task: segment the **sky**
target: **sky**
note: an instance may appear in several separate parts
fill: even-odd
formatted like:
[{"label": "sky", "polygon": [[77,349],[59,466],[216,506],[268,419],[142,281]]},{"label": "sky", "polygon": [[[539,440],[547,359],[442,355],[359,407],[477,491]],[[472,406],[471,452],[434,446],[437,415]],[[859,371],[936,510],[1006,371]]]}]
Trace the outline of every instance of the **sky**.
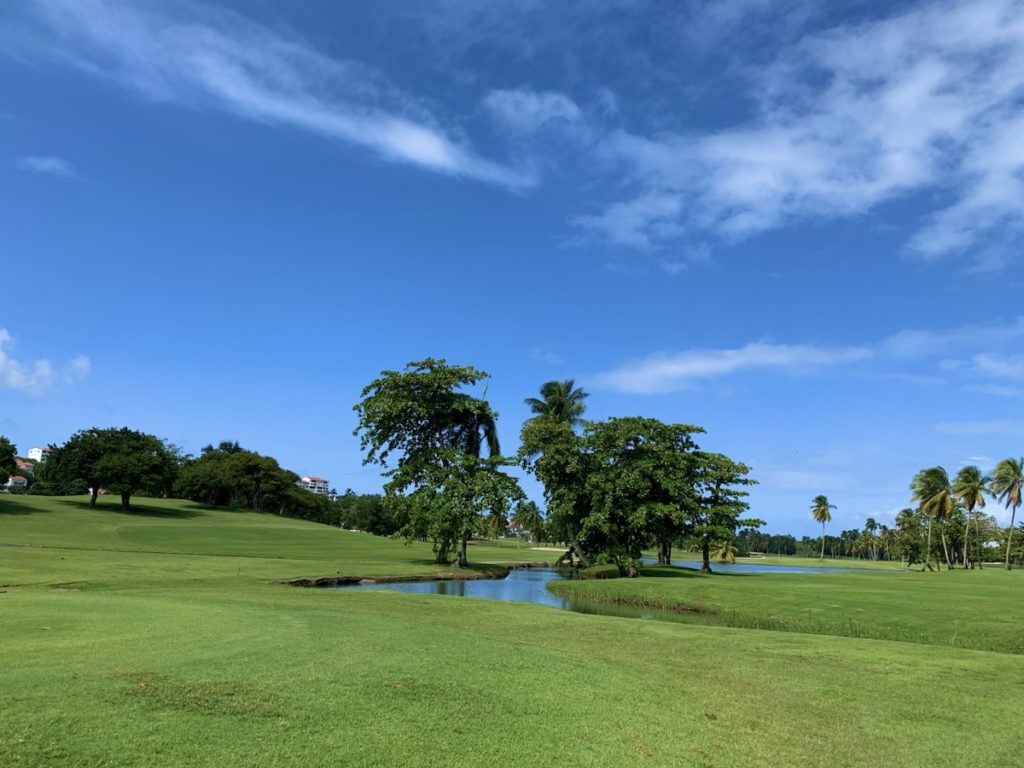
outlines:
[{"label": "sky", "polygon": [[836,505],[832,529],[860,527],[869,515],[888,525],[909,500],[909,479],[924,466],[993,465],[1024,450],[1024,2],[1001,0],[946,2],[669,1],[407,0],[360,2],[33,0],[0,8],[0,251],[7,285],[0,295],[0,429],[20,450],[63,441],[80,428],[128,425],[163,437],[191,453],[225,438],[274,457],[298,473],[327,477],[338,490],[380,491],[379,470],[362,465],[353,406],[377,372],[430,356],[484,369],[506,453],[516,450],[528,398],[547,380],[573,378],[587,390],[590,418],[640,415],[703,426],[702,444],[752,467],[751,511],[772,531],[815,536],[809,501],[822,492]]}]

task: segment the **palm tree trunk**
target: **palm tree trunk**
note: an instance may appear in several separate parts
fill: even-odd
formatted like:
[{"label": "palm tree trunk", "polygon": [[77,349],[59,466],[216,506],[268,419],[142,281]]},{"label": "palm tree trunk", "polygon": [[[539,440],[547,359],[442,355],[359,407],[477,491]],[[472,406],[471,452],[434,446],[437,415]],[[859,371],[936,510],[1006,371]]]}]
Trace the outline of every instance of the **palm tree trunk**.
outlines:
[{"label": "palm tree trunk", "polygon": [[963,548],[963,562],[965,570],[969,568],[969,562],[968,553],[969,549],[968,545],[969,539],[969,533],[970,521],[973,510],[973,507],[969,507],[967,511],[967,517],[965,525],[965,530]]},{"label": "palm tree trunk", "polygon": [[1008,538],[1006,552],[1005,566],[1006,570],[1012,570],[1010,559],[1010,556],[1015,518],[1015,514],[1017,506],[1012,507],[1011,519],[1008,534]]},{"label": "palm tree trunk", "polygon": [[925,567],[922,571],[926,568],[930,568],[930,564],[931,550],[930,550],[932,535],[932,520],[929,518],[925,559]]},{"label": "palm tree trunk", "polygon": [[980,554],[980,526],[978,518],[975,516],[976,545],[976,564],[979,569],[983,569],[982,558]]},{"label": "palm tree trunk", "polygon": [[953,570],[946,541],[944,532],[945,526],[944,520],[940,527],[940,535],[945,559],[947,563],[947,570]]},{"label": "palm tree trunk", "polygon": [[822,535],[822,539],[821,554],[819,558],[822,561],[824,557],[825,543],[825,524],[823,521],[822,526],[823,531]]}]

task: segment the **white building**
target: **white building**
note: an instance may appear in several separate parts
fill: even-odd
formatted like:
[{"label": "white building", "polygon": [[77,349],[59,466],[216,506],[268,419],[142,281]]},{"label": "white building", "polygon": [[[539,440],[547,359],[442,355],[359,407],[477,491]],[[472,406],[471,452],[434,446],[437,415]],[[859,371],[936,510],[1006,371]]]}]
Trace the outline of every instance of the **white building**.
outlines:
[{"label": "white building", "polygon": [[3,487],[8,490],[9,490],[17,486],[23,489],[27,486],[27,478],[19,475],[13,475],[8,480]]},{"label": "white building", "polygon": [[45,447],[41,448],[33,448],[29,450],[27,455],[28,459],[38,462],[44,462],[48,457],[52,449]]},{"label": "white building", "polygon": [[318,477],[303,477],[297,484],[298,486],[320,495],[328,496],[330,492],[329,487],[329,480]]}]

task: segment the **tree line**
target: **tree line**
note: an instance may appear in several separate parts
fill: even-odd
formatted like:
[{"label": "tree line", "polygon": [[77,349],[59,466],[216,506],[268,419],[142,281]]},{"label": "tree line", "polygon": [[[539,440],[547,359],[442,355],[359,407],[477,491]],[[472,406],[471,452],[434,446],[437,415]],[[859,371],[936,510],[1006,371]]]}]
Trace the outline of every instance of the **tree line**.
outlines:
[{"label": "tree line", "polygon": [[[838,538],[826,536],[824,528],[835,508],[824,495],[816,496],[811,505],[811,517],[822,525],[821,557],[825,557],[826,543],[833,554],[879,559],[901,559],[909,567],[920,563],[922,570],[938,570],[944,561],[949,571],[955,566],[970,569],[1000,555],[1007,570],[1024,561],[1024,524],[1018,538],[1014,538],[1016,511],[1021,505],[1024,482],[1024,458],[1008,458],[998,463],[990,474],[975,465],[963,466],[953,478],[942,466],[929,467],[916,473],[910,484],[912,507],[903,508],[896,516],[894,529],[868,518],[862,531],[854,529],[843,532]],[[984,513],[988,498],[1002,504],[1011,512],[1010,524],[1004,529],[999,528],[994,517]]]},{"label": "tree line", "polygon": [[[332,500],[297,486],[299,475],[280,466],[275,458],[242,448],[236,441],[226,441],[204,447],[199,457],[183,454],[176,446],[154,436],[127,428],[94,428],[78,431],[62,445],[52,445],[47,460],[36,465],[33,482],[27,493],[38,495],[89,495],[93,508],[101,491],[119,494],[122,510],[130,510],[133,496],[182,498],[209,506],[262,511],[389,536],[400,526],[386,511],[379,494],[358,495],[350,490]],[[0,436],[0,481],[4,482],[15,466],[14,447]]]}]

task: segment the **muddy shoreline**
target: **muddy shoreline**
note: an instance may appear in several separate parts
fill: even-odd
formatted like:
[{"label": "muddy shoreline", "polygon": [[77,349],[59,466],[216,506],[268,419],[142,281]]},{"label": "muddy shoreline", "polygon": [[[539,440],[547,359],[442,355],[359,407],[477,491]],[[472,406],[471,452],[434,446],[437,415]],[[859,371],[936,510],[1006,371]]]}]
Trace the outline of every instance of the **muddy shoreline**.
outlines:
[{"label": "muddy shoreline", "polygon": [[510,571],[518,569],[543,568],[554,568],[551,562],[527,562],[492,566],[493,572],[482,572],[470,570],[418,575],[382,576],[371,577],[367,576],[341,575],[280,580],[273,583],[292,586],[321,588],[360,584],[376,584],[414,582],[471,580],[488,579],[496,580],[506,578]]}]

